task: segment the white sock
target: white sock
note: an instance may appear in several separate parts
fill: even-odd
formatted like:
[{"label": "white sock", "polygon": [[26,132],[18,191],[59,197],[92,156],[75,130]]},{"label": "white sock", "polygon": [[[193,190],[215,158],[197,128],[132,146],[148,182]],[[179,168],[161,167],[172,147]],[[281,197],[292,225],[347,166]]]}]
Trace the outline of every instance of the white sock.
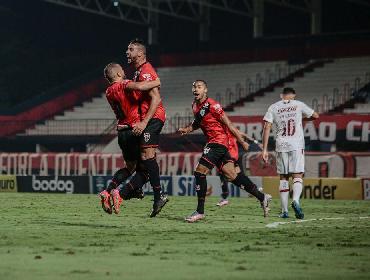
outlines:
[{"label": "white sock", "polygon": [[282,212],[288,212],[288,207],[289,189],[289,182],[286,180],[280,180],[279,190],[280,194],[281,204]]},{"label": "white sock", "polygon": [[303,186],[303,179],[301,178],[293,178],[293,200],[297,201],[299,204],[299,200],[302,192]]}]

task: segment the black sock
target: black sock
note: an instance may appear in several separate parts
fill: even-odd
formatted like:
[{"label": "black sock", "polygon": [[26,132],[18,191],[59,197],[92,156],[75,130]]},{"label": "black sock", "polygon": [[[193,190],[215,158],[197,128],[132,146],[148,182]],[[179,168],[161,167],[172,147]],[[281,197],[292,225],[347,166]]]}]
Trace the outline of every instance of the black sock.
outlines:
[{"label": "black sock", "polygon": [[231,182],[240,188],[243,189],[253,195],[260,201],[262,202],[264,199],[264,193],[260,192],[257,187],[247,176],[243,175],[240,173],[238,173],[237,177]]},{"label": "black sock", "polygon": [[198,172],[194,172],[195,179],[196,183],[196,190],[198,199],[197,212],[201,214],[204,214],[204,210],[206,194],[207,190],[207,184],[206,175],[202,174]]},{"label": "black sock", "polygon": [[158,164],[155,157],[150,159],[144,160],[142,162],[147,171],[149,175],[149,180],[151,185],[153,189],[154,197],[154,201],[156,201],[160,200],[161,190],[159,168]]},{"label": "black sock", "polygon": [[115,172],[115,173],[112,180],[106,189],[109,193],[112,189],[116,188],[121,184],[128,178],[132,175],[131,174],[127,168],[122,168]]},{"label": "black sock", "polygon": [[144,172],[136,172],[136,173],[131,179],[125,186],[125,187],[120,190],[120,196],[124,199],[128,198],[131,192],[140,188],[148,181],[148,175]]},{"label": "black sock", "polygon": [[226,179],[222,176],[220,177],[221,181],[221,184],[222,192],[221,196],[223,199],[227,199],[229,194],[228,183]]}]

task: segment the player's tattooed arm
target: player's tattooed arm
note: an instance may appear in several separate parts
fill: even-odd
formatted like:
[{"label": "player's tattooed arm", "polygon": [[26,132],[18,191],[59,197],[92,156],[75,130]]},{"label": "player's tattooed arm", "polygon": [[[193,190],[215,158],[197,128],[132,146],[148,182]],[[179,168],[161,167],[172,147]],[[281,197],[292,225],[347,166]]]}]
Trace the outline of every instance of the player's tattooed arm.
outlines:
[{"label": "player's tattooed arm", "polygon": [[151,81],[134,82],[130,82],[126,85],[126,89],[131,90],[131,91],[134,90],[147,91],[152,89],[161,85],[159,77],[158,79]]},{"label": "player's tattooed arm", "polygon": [[179,134],[184,135],[192,132],[193,131],[198,129],[199,127],[200,129],[199,123],[195,120],[193,120],[188,126],[184,127],[178,129],[178,133],[181,133]]},{"label": "player's tattooed arm", "polygon": [[270,136],[270,132],[272,124],[273,123],[267,122],[265,120],[264,129],[263,127],[262,146],[262,157],[265,162],[267,162],[268,158],[268,153],[267,149],[269,137]]},{"label": "player's tattooed arm", "polygon": [[231,132],[232,133],[243,148],[246,152],[249,148],[249,144],[245,141],[243,136],[239,130],[235,127],[227,116],[226,114],[223,114],[220,119],[221,122],[226,125]]},{"label": "player's tattooed arm", "polygon": [[262,144],[257,140],[245,133],[240,131],[239,129],[240,134],[242,135],[244,139],[257,145],[258,145],[258,146],[262,151],[263,147]]}]

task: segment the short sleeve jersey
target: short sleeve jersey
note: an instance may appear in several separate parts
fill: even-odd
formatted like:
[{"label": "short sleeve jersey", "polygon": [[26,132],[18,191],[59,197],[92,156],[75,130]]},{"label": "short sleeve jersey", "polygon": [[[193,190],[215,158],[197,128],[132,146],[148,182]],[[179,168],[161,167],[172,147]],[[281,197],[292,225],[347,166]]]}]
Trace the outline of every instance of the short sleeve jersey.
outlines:
[{"label": "short sleeve jersey", "polygon": [[125,93],[126,86],[132,81],[128,80],[125,80],[122,82],[116,82],[110,85],[106,90],[106,97],[118,121],[117,125],[128,125],[132,127],[134,124],[140,121],[140,118],[138,112],[138,97],[136,92]]},{"label": "short sleeve jersey", "polygon": [[[137,68],[135,72],[134,81],[140,82],[141,81],[152,81],[157,79],[158,77],[157,73],[149,62],[145,62],[145,63],[141,65]],[[149,109],[151,102],[151,98],[149,94],[149,91],[142,91],[139,98],[139,112],[141,120],[145,118],[146,114]],[[159,119],[164,122],[166,118],[165,110],[162,101],[161,101],[156,110],[152,118],[156,118]]]},{"label": "short sleeve jersey", "polygon": [[195,121],[196,125],[200,127],[207,139],[207,143],[215,143],[223,145],[227,148],[229,145],[229,141],[227,133],[227,129],[225,125],[220,121],[221,117],[224,115],[224,111],[221,105],[216,101],[208,97],[205,101],[200,104],[193,102],[192,109],[195,117]]},{"label": "short sleeve jersey", "polygon": [[302,117],[311,117],[314,112],[314,110],[302,102],[295,100],[281,100],[271,105],[265,115],[263,119],[267,122],[272,123],[275,134],[276,140],[276,152],[286,152],[303,149],[305,145],[304,140],[304,135],[302,123]]}]

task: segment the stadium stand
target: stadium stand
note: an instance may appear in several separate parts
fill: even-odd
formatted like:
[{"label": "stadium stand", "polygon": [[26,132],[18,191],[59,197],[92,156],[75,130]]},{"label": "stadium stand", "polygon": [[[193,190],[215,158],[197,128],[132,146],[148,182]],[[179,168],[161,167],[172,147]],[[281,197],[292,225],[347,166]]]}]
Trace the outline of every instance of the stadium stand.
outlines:
[{"label": "stadium stand", "polygon": [[258,96],[254,98],[253,102],[246,102],[243,106],[235,107],[234,111],[229,114],[233,115],[248,115],[252,116],[265,114],[268,104],[272,104],[278,100],[283,87],[292,87],[296,90],[298,99],[313,107],[317,111],[321,113],[326,112],[350,99],[353,92],[360,88],[365,83],[370,71],[370,57],[358,57],[356,58],[344,58],[336,59],[331,63],[325,65],[325,67],[316,69],[313,72],[307,73],[302,77],[276,88],[271,92],[267,92],[262,96]]},{"label": "stadium stand", "polygon": [[[191,93],[191,84],[196,79],[203,79],[207,81],[209,85],[210,96],[217,99],[224,104],[231,91],[243,84],[248,80],[261,87],[265,85],[265,81],[272,82],[295,71],[304,65],[295,65],[291,66],[282,61],[273,61],[271,62],[259,62],[239,64],[216,65],[208,66],[174,67],[164,67],[158,69],[158,73],[161,78],[162,87],[161,92],[162,98],[167,111],[168,118],[175,116],[189,116],[193,97]],[[82,106],[76,106],[71,110],[65,111],[63,115],[54,116],[54,119],[45,121],[45,123],[37,125],[33,128],[26,130],[25,135],[98,135],[104,132],[114,121],[114,116],[105,98],[104,94],[90,101],[83,103]]]}]

